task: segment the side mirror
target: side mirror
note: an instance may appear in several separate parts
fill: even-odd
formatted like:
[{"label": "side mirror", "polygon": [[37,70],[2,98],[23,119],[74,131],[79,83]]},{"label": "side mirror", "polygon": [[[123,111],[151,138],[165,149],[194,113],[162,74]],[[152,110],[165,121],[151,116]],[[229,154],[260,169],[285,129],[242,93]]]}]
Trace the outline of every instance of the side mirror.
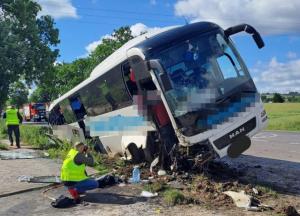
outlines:
[{"label": "side mirror", "polygon": [[234,26],[229,28],[224,31],[225,35],[228,37],[237,33],[244,31],[249,34],[251,34],[259,49],[263,48],[265,44],[261,36],[254,27],[250,26],[252,25],[244,24],[239,24],[241,25]]},{"label": "side mirror", "polygon": [[161,82],[163,86],[162,87],[165,92],[172,90],[172,86],[168,75],[165,71],[162,66],[159,62],[158,60],[149,60],[148,63],[149,67],[154,70],[158,71],[158,73],[157,73]]}]

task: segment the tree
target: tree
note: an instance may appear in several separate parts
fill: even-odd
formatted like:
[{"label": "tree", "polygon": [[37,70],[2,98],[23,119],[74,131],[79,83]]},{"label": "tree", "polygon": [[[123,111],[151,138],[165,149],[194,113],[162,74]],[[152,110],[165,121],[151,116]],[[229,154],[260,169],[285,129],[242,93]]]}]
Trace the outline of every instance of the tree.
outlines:
[{"label": "tree", "polygon": [[9,103],[13,105],[14,105],[19,108],[22,107],[23,104],[28,102],[28,98],[29,92],[26,86],[23,82],[18,81],[10,85],[9,92]]},{"label": "tree", "polygon": [[284,103],[285,100],[284,99],[279,93],[274,93],[272,100],[273,103]]},{"label": "tree", "polygon": [[58,29],[54,28],[54,20],[49,16],[36,17],[41,8],[38,3],[32,0],[0,0],[0,9],[1,13],[0,18],[0,74],[1,78],[0,83],[0,108],[8,98],[9,86],[19,80],[24,80],[29,85],[35,82],[41,82],[46,75],[52,71],[54,62],[58,56],[59,50],[55,48],[59,42],[58,36],[59,32]]}]

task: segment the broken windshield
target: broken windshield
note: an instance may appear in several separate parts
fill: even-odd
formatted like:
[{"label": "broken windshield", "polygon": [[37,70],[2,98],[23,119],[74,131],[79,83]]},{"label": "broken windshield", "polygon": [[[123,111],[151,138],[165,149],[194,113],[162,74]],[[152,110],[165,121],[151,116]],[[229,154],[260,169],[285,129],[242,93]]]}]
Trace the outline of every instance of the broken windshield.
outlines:
[{"label": "broken windshield", "polygon": [[251,79],[243,63],[231,44],[225,40],[221,33],[217,32],[211,32],[184,41],[159,53],[154,57],[159,59],[165,70],[168,74],[173,88],[165,93],[169,105],[175,117],[181,116],[189,112],[204,108],[208,105],[219,101],[235,88]]}]

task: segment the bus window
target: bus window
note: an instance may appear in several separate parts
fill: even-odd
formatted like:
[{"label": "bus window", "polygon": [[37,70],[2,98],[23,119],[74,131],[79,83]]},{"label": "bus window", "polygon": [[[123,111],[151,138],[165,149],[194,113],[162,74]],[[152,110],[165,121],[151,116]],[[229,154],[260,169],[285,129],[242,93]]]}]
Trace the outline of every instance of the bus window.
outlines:
[{"label": "bus window", "polygon": [[52,111],[50,112],[49,117],[49,123],[52,125],[64,125],[65,123],[65,119],[61,111],[61,109],[59,105],[55,106],[57,107],[54,107]]},{"label": "bus window", "polygon": [[68,124],[72,123],[77,122],[76,116],[75,115],[71,107],[68,99],[63,100],[59,105],[60,105],[62,115],[63,115],[66,122]]},{"label": "bus window", "polygon": [[124,63],[122,70],[123,70],[123,75],[125,83],[129,92],[131,96],[136,95],[137,95],[137,91],[138,91],[137,85],[134,78],[134,72],[130,67],[128,61],[125,65]]},{"label": "bus window", "polygon": [[119,64],[118,66],[109,71],[96,79],[79,91],[79,94],[88,116],[94,116],[102,114],[118,109],[128,106],[132,102],[126,90],[122,77],[121,67]]},{"label": "bus window", "polygon": [[73,110],[77,120],[81,120],[85,118],[83,117],[87,114],[85,108],[80,99],[78,95],[77,97],[74,97],[70,99],[70,103],[72,110]]}]

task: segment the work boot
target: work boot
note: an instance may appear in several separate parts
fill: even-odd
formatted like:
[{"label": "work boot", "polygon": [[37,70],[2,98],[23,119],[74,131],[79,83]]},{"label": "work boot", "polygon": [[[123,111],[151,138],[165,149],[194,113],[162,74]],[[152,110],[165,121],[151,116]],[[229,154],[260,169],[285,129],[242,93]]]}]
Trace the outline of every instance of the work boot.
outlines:
[{"label": "work boot", "polygon": [[80,203],[80,198],[79,194],[75,188],[69,188],[68,190],[74,200],[76,204]]}]

